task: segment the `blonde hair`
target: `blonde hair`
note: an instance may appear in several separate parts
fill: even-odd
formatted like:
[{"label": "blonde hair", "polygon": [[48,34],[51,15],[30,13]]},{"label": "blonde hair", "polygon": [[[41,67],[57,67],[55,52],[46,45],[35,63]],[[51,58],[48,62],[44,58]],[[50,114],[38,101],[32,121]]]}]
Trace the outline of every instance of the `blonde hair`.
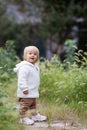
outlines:
[{"label": "blonde hair", "polygon": [[38,58],[37,59],[38,61],[39,57],[39,49],[35,46],[29,46],[25,47],[23,56],[23,60],[26,60],[26,56],[28,51],[30,50],[28,49],[32,49],[31,48],[36,50]]}]

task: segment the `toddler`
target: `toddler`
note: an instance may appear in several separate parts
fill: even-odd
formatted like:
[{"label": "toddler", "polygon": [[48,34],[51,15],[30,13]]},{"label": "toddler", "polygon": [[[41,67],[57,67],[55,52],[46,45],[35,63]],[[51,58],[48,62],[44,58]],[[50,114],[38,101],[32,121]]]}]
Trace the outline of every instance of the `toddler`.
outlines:
[{"label": "toddler", "polygon": [[[19,63],[19,65],[18,63],[14,69],[14,72],[17,72],[18,80],[18,85],[17,94],[18,100],[20,107],[20,121],[18,121],[22,124],[30,125],[34,124],[35,121],[44,121],[48,118],[45,116],[44,116],[37,112],[36,107],[36,99],[39,98],[39,94],[38,90],[40,83],[40,76],[39,67],[37,67],[35,63],[38,61],[39,57],[39,51],[37,47],[33,46],[27,46],[29,47],[25,47],[24,52],[23,59],[24,60]],[[35,109],[33,113],[32,111],[32,118],[30,119],[27,114],[27,113],[29,109]]]}]

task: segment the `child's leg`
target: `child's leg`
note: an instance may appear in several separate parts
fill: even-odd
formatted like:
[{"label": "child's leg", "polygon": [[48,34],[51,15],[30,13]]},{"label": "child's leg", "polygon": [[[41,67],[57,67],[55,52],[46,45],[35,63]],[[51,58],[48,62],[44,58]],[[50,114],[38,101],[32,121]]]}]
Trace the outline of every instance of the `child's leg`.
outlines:
[{"label": "child's leg", "polygon": [[32,114],[35,115],[37,114],[36,105],[36,99],[34,98],[19,98],[20,109],[19,113],[20,111],[20,116],[23,117],[29,116],[27,115],[27,111],[30,109],[34,109],[33,110]]},{"label": "child's leg", "polygon": [[33,98],[32,100],[32,104],[30,108],[32,110],[31,114],[33,115],[37,115],[38,111],[37,111],[36,98]]},{"label": "child's leg", "polygon": [[28,116],[27,113],[27,112],[29,108],[28,103],[28,99],[26,98],[20,98],[19,101],[20,107],[19,114],[20,112],[20,117],[23,118]]},{"label": "child's leg", "polygon": [[19,99],[20,109],[20,119],[19,123],[23,124],[30,125],[34,124],[34,121],[29,118],[28,117],[27,112],[29,109],[32,103],[32,100],[27,98],[21,98]]},{"label": "child's leg", "polygon": [[32,114],[32,120],[37,121],[46,121],[47,119],[47,117],[42,115],[37,111],[36,106],[36,99],[34,99],[33,102],[33,109],[34,107]]}]

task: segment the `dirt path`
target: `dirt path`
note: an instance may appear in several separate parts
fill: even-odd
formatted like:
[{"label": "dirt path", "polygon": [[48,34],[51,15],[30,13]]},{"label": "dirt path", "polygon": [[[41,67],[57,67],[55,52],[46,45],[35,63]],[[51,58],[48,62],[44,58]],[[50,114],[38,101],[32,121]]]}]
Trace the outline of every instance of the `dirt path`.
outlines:
[{"label": "dirt path", "polygon": [[78,123],[78,124],[65,123],[64,125],[64,123],[59,121],[54,121],[56,122],[51,122],[53,123],[49,124],[46,122],[37,122],[32,126],[26,126],[26,130],[87,130],[87,126],[84,126]]}]

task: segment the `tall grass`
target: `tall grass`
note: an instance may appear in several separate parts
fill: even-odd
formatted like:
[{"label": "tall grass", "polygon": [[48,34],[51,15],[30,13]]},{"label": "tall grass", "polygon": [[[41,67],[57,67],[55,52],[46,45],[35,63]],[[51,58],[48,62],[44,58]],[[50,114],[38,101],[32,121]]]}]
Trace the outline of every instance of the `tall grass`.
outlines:
[{"label": "tall grass", "polygon": [[[82,62],[78,60],[81,63],[79,67],[79,64],[76,62],[75,61],[72,65],[70,62],[62,64],[58,61],[56,57],[52,57],[54,58],[50,61],[47,61],[40,63],[41,73],[41,77],[40,94],[41,100],[44,100],[44,102],[48,102],[51,105],[49,109],[50,113],[52,113],[52,112],[51,109],[52,107],[53,113],[56,113],[54,118],[56,117],[59,119],[67,120],[68,119],[75,121],[79,119],[78,118],[83,122],[85,122],[87,121],[86,117],[87,119],[87,60],[85,57],[85,63],[83,60]],[[54,109],[53,106],[57,107],[57,110]],[[50,115],[50,118],[52,117],[52,114],[51,115],[49,113],[48,116]]]},{"label": "tall grass", "polygon": [[82,102],[86,103],[87,97],[87,75],[86,70],[87,72],[87,67],[77,67],[79,66],[75,63],[71,64],[70,63],[64,64],[59,63],[61,62],[50,61],[52,62],[47,61],[49,62],[45,61],[47,62],[41,64],[41,85],[40,89],[41,97],[42,97],[49,101],[49,102],[53,102],[58,103],[56,102],[63,103],[69,103],[73,102],[78,103]]}]

